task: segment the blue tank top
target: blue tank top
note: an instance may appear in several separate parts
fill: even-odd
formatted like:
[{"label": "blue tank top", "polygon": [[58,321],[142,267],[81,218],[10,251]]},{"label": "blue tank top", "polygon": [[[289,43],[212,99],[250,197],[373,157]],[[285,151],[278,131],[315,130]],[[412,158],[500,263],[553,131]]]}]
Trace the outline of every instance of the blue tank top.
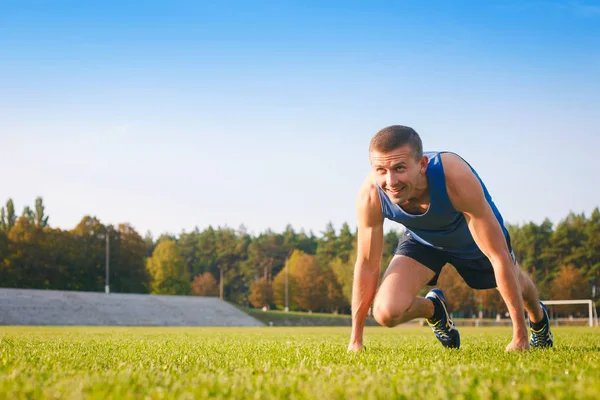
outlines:
[{"label": "blue tank top", "polygon": [[[442,152],[424,152],[429,159],[426,175],[428,179],[430,202],[428,210],[423,215],[415,215],[407,213],[400,207],[392,202],[384,191],[377,184],[383,214],[385,218],[399,223],[406,227],[407,233],[423,244],[441,250],[461,259],[473,259],[485,256],[478,247],[471,234],[463,214],[457,211],[451,203],[448,195],[441,157]],[[476,171],[467,163],[481,184],[486,198],[504,233],[505,237],[509,237],[501,215],[491,198],[490,194]]]}]

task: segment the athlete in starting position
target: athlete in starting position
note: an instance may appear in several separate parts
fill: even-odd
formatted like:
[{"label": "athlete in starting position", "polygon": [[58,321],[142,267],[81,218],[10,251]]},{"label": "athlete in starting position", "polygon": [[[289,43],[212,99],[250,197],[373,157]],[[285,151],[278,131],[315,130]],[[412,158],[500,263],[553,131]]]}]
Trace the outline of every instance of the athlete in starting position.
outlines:
[{"label": "athlete in starting position", "polygon": [[[436,285],[439,274],[446,263],[452,264],[470,288],[488,289],[497,287],[509,311],[513,328],[512,340],[505,350],[527,350],[531,347],[551,347],[553,342],[547,311],[539,299],[536,287],[530,278],[518,267],[502,217],[478,174],[464,159],[451,152],[423,152],[421,138],[412,128],[397,125],[384,128],[371,139],[369,151],[372,169],[360,190],[357,203],[358,229],[358,250],[354,273],[352,300],[352,330],[348,351],[358,351],[362,349],[365,318],[372,304],[374,318],[379,324],[390,327],[418,318],[425,318],[442,345],[449,348],[459,348],[460,336],[447,309],[444,293],[438,288],[432,289],[425,298],[416,296],[425,285]],[[385,218],[403,224],[406,229],[377,290],[383,246],[383,224]],[[524,310],[528,313],[531,336],[529,342]]]}]

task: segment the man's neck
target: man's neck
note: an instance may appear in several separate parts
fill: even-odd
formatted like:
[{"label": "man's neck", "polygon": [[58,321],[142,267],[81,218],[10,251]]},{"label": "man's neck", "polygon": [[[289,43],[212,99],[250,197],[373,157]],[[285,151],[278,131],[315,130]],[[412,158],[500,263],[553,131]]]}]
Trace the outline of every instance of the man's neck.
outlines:
[{"label": "man's neck", "polygon": [[409,212],[426,212],[429,207],[430,203],[430,199],[429,186],[428,181],[426,175],[423,175],[421,181],[416,185],[414,195],[401,205],[400,206],[404,209]]},{"label": "man's neck", "polygon": [[421,181],[416,185],[415,190],[414,196],[407,200],[412,204],[428,204],[430,200],[429,191],[429,186],[426,174],[421,176]]}]

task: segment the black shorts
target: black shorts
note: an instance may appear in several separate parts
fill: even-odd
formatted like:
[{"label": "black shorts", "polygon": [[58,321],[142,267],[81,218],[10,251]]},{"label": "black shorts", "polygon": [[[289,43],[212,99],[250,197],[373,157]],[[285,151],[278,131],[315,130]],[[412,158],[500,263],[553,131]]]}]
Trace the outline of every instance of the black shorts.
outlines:
[{"label": "black shorts", "polygon": [[[442,269],[447,263],[453,265],[468,286],[474,289],[489,289],[496,288],[497,285],[492,264],[486,256],[475,259],[462,259],[451,255],[446,252],[425,245],[419,242],[410,235],[404,233],[399,242],[394,254],[407,256],[417,261],[433,271],[435,275],[427,285],[436,285],[440,273]],[[506,239],[509,250],[514,263],[515,257],[511,245],[509,235]]]}]

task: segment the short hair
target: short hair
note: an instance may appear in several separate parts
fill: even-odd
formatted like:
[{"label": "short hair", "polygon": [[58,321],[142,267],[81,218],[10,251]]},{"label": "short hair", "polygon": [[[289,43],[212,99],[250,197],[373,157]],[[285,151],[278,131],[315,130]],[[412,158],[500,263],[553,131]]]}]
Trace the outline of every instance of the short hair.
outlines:
[{"label": "short hair", "polygon": [[408,144],[413,150],[414,157],[418,160],[422,158],[423,154],[423,150],[421,138],[415,130],[409,127],[400,125],[393,125],[384,128],[377,132],[371,139],[369,147],[369,151],[377,151],[383,153],[390,152],[404,145]]}]

